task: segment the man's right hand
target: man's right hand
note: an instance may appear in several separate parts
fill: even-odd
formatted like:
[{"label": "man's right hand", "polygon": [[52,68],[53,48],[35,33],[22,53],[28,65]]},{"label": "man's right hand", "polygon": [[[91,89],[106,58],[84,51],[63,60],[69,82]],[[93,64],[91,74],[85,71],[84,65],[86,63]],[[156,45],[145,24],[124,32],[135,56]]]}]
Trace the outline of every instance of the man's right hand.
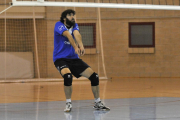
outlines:
[{"label": "man's right hand", "polygon": [[80,50],[77,46],[75,49],[75,53],[79,55],[77,56],[80,56]]}]

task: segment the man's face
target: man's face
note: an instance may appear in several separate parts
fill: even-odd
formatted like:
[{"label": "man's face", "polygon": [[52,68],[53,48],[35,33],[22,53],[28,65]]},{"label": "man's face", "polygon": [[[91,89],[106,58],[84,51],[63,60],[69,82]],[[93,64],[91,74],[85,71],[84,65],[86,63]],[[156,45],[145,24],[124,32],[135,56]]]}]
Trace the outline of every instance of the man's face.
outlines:
[{"label": "man's face", "polygon": [[68,14],[67,13],[66,20],[66,24],[70,26],[74,26],[75,23],[74,14],[72,13]]}]

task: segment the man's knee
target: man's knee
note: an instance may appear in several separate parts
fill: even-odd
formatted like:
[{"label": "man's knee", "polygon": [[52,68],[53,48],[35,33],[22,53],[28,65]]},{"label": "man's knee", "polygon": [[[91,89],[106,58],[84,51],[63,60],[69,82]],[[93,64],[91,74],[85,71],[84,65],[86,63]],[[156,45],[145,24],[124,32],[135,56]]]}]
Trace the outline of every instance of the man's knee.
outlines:
[{"label": "man's knee", "polygon": [[68,73],[63,75],[64,81],[64,85],[67,86],[71,86],[72,84],[73,77],[71,73]]},{"label": "man's knee", "polygon": [[89,79],[91,82],[91,86],[98,86],[99,84],[99,78],[98,74],[94,72],[89,78]]}]

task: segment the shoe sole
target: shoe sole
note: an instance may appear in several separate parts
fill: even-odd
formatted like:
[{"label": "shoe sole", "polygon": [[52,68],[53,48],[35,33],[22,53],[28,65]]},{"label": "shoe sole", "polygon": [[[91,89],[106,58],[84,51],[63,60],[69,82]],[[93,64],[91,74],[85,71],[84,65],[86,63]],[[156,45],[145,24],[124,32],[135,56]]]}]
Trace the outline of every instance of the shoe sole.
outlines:
[{"label": "shoe sole", "polygon": [[98,110],[109,111],[111,109],[101,109],[92,107],[96,110]]}]

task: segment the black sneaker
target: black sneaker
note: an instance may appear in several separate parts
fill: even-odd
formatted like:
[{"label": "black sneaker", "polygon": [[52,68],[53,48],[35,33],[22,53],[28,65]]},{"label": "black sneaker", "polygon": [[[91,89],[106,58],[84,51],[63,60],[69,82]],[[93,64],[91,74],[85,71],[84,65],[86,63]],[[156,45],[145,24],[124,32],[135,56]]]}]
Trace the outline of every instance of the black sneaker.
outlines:
[{"label": "black sneaker", "polygon": [[107,111],[105,110],[110,110],[110,108],[105,106],[101,101],[100,101],[96,103],[95,101],[95,104],[93,108],[97,110],[102,110]]}]

